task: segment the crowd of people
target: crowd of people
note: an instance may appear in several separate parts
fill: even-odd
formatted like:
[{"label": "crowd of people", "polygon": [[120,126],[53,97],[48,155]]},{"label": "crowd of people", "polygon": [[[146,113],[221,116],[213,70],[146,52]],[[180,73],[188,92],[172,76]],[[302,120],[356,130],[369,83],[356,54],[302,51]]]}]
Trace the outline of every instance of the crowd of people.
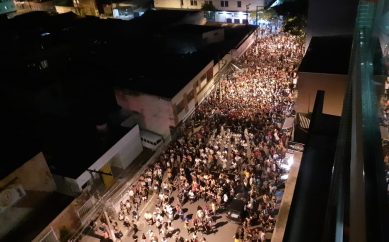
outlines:
[{"label": "crowd of people", "polygon": [[[285,172],[283,165],[290,133],[281,129],[285,117],[294,115],[293,81],[296,77],[296,70],[303,55],[302,43],[300,38],[279,31],[259,38],[236,64],[237,69],[220,81],[220,88],[211,93],[196,109],[193,115],[184,125],[184,135],[171,142],[168,147],[153,164],[149,166],[139,180],[128,189],[128,196],[120,203],[119,222],[133,231],[131,235],[134,241],[206,241],[204,235],[216,232],[216,215],[225,210],[230,202],[238,193],[245,194],[244,218],[241,227],[234,236],[235,241],[265,241],[265,234],[274,230],[277,212],[276,191],[285,184],[281,177]],[[153,210],[140,214],[139,207],[149,201],[151,194],[156,194],[157,200]],[[198,206],[195,214],[190,218],[182,207],[187,203],[194,203],[201,200],[205,206]],[[144,220],[152,230],[138,232],[137,223]],[[186,231],[181,231],[173,226],[172,222],[177,219],[181,220]]]}]

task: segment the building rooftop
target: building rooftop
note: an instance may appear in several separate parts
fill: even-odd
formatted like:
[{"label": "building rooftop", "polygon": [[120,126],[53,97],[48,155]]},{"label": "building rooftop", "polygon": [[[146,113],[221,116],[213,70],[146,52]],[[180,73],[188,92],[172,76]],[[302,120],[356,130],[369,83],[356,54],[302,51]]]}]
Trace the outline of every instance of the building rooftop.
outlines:
[{"label": "building rooftop", "polygon": [[[5,116],[3,111],[1,114],[0,126],[2,127],[2,132],[1,136],[3,141],[1,146],[1,150],[0,171],[0,180],[4,178],[42,151],[40,141],[36,136],[31,124],[35,121],[27,116],[23,117],[16,112],[10,112]],[[4,105],[4,99],[0,98],[0,103],[1,110],[5,110],[9,108]]]},{"label": "building rooftop", "polygon": [[[55,174],[76,179],[127,133],[129,129],[120,126],[109,121],[107,131],[98,131],[89,123],[77,119],[73,120],[55,119],[52,117],[49,122],[47,119],[47,124],[52,124],[47,129],[45,140],[50,140],[50,144],[46,143],[47,158],[51,171]],[[59,132],[59,127],[61,128]]]},{"label": "building rooftop", "polygon": [[[232,49],[236,47],[244,37],[253,31],[255,27],[247,26],[236,26],[234,27],[223,27],[224,31],[224,41],[200,47],[196,46],[194,38],[193,41],[193,46],[189,45],[191,49],[190,53],[186,54],[175,53],[176,51],[171,49],[163,42],[171,39],[178,34],[172,31],[157,34],[148,39],[149,43],[143,40],[143,47],[139,49],[139,54],[134,51],[126,52],[135,57],[130,60],[116,64],[110,63],[116,67],[121,66],[123,68],[116,68],[116,73],[115,84],[117,87],[137,91],[162,97],[169,99],[173,97],[202,69],[211,61],[217,62]],[[203,26],[183,25],[178,28],[178,32],[185,34],[189,33],[185,28],[199,32],[206,32],[218,28],[207,26]],[[126,53],[125,49],[121,52]]]},{"label": "building rooftop", "polygon": [[224,29],[220,26],[222,25],[195,25],[187,24],[184,24],[176,26],[170,28],[165,32],[167,33],[179,35],[180,34],[185,34],[196,35],[205,33],[211,31],[219,29]]},{"label": "building rooftop", "polygon": [[[71,203],[74,198],[55,192],[49,194],[44,198],[40,201],[39,205],[29,214],[27,216],[25,220],[21,221],[21,223],[6,235],[2,237],[2,241],[33,241],[35,237],[67,207]],[[28,199],[23,199],[15,205],[19,207],[30,206]]]},{"label": "building rooftop", "polygon": [[[175,31],[165,31],[170,28],[185,31],[183,27],[177,27],[177,22],[199,13],[194,11],[169,11],[147,11],[143,16],[132,21],[112,20],[103,20],[93,17],[79,17],[72,13],[51,16],[42,12],[35,12],[15,17],[0,27],[4,36],[0,41],[0,70],[7,78],[1,83],[6,95],[1,95],[3,108],[0,115],[7,118],[2,121],[7,128],[8,145],[8,163],[1,162],[0,174],[6,174],[27,160],[38,152],[43,151],[53,173],[76,178],[128,131],[110,121],[110,114],[115,113],[118,108],[114,95],[113,88],[121,88],[154,95],[169,99],[173,97],[203,68],[212,60],[217,61],[238,44],[254,28],[249,26],[224,27],[225,33],[225,41],[204,46],[189,54],[179,54],[167,47],[166,41]],[[96,124],[108,123],[109,133],[100,133],[96,131]],[[197,31],[206,31],[216,27],[184,25]]]},{"label": "building rooftop", "polygon": [[[119,125],[125,117],[119,117],[112,88],[103,90],[89,84],[74,85],[78,82],[90,82],[99,80],[93,75],[87,76],[73,69],[72,76],[74,83],[60,84],[63,79],[37,89],[31,89],[21,86],[8,86],[7,94],[2,95],[1,102],[5,108],[1,108],[1,126],[6,127],[1,135],[4,139],[2,156],[3,160],[0,164],[0,177],[4,177],[27,161],[39,152],[43,151],[51,171],[55,174],[73,178],[77,178],[81,174],[130,130]],[[96,125],[107,123],[108,129],[104,132],[98,132]],[[62,77],[66,79],[66,74]]]},{"label": "building rooftop", "polygon": [[319,73],[338,74],[342,74],[346,75],[348,73],[349,63],[351,53],[352,37],[350,36],[331,36],[327,37],[313,37],[310,42],[308,49],[299,68],[299,72],[312,72]]}]

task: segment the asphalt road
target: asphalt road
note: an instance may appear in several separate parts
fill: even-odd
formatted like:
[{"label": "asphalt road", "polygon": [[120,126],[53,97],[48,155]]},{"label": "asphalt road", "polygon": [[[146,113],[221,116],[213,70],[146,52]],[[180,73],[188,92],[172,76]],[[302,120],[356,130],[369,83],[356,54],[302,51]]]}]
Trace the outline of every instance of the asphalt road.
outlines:
[{"label": "asphalt road", "polygon": [[[234,241],[233,237],[239,225],[227,219],[224,213],[220,213],[216,215],[215,229],[214,233],[208,234],[204,234],[198,233],[198,238],[202,239],[204,237],[208,241],[216,242],[220,241],[227,242]],[[158,234],[158,231],[155,225],[149,226],[143,217],[144,213],[150,211],[154,211],[156,199],[156,195],[154,195],[149,201],[141,210],[140,217],[138,222],[138,226],[139,230],[137,234],[140,238],[144,232],[148,239],[147,232],[151,230],[155,233],[153,234]],[[182,207],[188,217],[195,214],[198,206],[205,207],[206,204],[204,200],[201,199],[192,204],[188,202]],[[184,223],[179,219],[177,219],[172,222],[174,228],[180,231],[179,235],[185,239],[189,239],[193,238],[193,233],[189,235],[184,227]],[[133,232],[129,231],[124,237],[123,235],[122,241],[127,242],[133,241],[132,236]],[[176,196],[178,192],[173,192],[174,202],[171,204],[176,205],[178,200]],[[174,238],[169,238],[168,241],[174,241]]]}]

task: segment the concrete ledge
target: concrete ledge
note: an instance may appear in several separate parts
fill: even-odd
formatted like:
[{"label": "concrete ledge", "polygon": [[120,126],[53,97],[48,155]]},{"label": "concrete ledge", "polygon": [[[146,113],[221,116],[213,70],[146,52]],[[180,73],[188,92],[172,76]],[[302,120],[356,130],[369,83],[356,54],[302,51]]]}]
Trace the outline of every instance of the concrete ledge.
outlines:
[{"label": "concrete ledge", "polygon": [[296,183],[299,170],[302,156],[303,153],[298,151],[294,151],[294,156],[293,154],[294,161],[290,169],[288,179],[285,185],[285,188],[281,204],[276,223],[271,242],[282,242],[284,235],[287,222],[295,188]]}]

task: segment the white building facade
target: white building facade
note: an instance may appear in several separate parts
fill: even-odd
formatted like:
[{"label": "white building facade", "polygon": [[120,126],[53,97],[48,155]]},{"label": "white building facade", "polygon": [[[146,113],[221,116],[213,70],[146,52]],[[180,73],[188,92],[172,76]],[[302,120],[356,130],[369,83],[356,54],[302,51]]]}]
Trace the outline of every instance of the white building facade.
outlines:
[{"label": "white building facade", "polygon": [[204,4],[212,4],[216,8],[215,17],[215,22],[222,22],[240,24],[252,23],[255,20],[250,17],[250,13],[264,9],[265,5],[265,0],[154,0],[154,4],[155,8],[160,9],[181,9],[196,10],[200,10]]},{"label": "white building facade", "polygon": [[86,170],[82,172],[77,178],[69,177],[54,174],[53,176],[57,186],[57,191],[70,196],[76,196],[86,189],[89,189],[95,179],[101,179],[106,187],[108,187],[113,184],[114,177],[109,175],[105,175],[100,178],[100,174],[88,171],[88,170],[97,171],[108,173],[112,173],[111,167],[117,167],[121,169],[127,168],[143,150],[143,148],[140,137],[140,130],[138,125],[135,125],[130,131],[119,140]]},{"label": "white building facade", "polygon": [[207,3],[211,3],[217,10],[222,11],[233,11],[237,12],[242,11],[242,12],[249,11],[254,11],[258,9],[263,9],[265,5],[265,0],[154,0],[154,4],[155,8],[160,9],[191,9],[189,10],[197,9],[201,9],[203,5]]},{"label": "white building facade", "polygon": [[255,31],[246,36],[240,45],[232,49],[217,62],[211,60],[189,82],[172,98],[168,99],[144,93],[136,92],[132,93],[122,89],[115,90],[116,100],[119,106],[125,110],[136,112],[140,114],[143,118],[143,128],[154,132],[161,135],[166,139],[173,134],[172,131],[179,126],[182,121],[186,120],[195,109],[209,94],[216,86],[216,76],[223,72],[223,70],[234,58],[238,58],[254,43],[255,37]]}]

